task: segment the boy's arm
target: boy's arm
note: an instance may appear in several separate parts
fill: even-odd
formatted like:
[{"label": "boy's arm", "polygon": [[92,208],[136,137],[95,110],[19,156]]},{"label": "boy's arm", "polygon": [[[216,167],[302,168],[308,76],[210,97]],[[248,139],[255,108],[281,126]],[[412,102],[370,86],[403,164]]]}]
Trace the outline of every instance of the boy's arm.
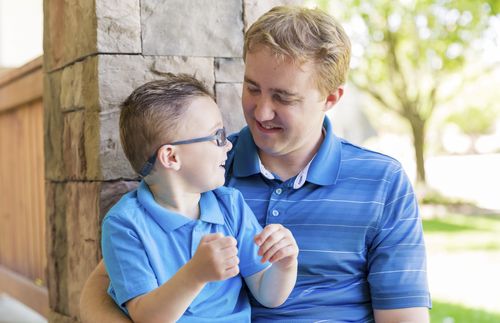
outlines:
[{"label": "boy's arm", "polygon": [[137,297],[127,302],[126,306],[132,319],[137,322],[173,322],[179,319],[203,288],[207,282],[213,281],[224,280],[233,277],[239,273],[238,265],[239,261],[237,255],[236,240],[232,237],[223,237],[220,233],[208,235],[203,237],[193,258],[188,262],[170,279],[162,285],[148,293]]},{"label": "boy's arm", "polygon": [[260,247],[258,253],[262,256],[262,262],[268,261],[272,263],[271,267],[253,275],[245,278],[245,282],[258,302],[267,307],[277,307],[284,303],[294,287],[296,281],[298,264],[297,260],[298,252],[298,248],[294,238],[290,231],[279,224],[272,224],[265,227],[262,232],[255,236],[255,243]]},{"label": "boy's arm", "polygon": [[130,323],[131,322],[116,305],[112,298],[107,293],[107,286],[109,286],[109,278],[105,270],[103,261],[101,261],[88,278],[83,289],[80,300],[80,318],[83,323],[102,322]]}]

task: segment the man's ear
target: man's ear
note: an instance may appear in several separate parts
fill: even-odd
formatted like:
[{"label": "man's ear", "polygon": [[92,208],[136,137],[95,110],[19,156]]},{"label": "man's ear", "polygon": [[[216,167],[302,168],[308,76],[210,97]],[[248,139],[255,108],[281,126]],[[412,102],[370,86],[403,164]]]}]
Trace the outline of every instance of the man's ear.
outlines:
[{"label": "man's ear", "polygon": [[175,146],[169,145],[164,145],[159,149],[157,157],[157,161],[159,162],[161,167],[168,169],[173,169],[171,170],[178,171],[181,167],[181,163],[178,152]]},{"label": "man's ear", "polygon": [[329,110],[336,104],[337,104],[340,99],[343,95],[344,91],[343,86],[339,86],[336,90],[328,94],[326,98],[325,105],[325,112]]}]

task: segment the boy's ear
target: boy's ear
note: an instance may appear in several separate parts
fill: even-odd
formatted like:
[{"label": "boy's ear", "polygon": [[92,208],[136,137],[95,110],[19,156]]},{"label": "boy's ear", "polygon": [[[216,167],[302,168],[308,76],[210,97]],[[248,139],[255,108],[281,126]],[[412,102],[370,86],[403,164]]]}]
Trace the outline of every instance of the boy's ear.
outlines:
[{"label": "boy's ear", "polygon": [[325,112],[329,110],[336,104],[337,104],[340,99],[343,95],[344,90],[343,87],[344,86],[339,86],[336,90],[328,94],[326,98],[325,107]]},{"label": "boy's ear", "polygon": [[180,169],[181,165],[180,158],[179,160],[179,155],[175,147],[176,146],[169,145],[165,145],[159,149],[157,157],[157,160],[163,168],[170,169],[177,171]]}]

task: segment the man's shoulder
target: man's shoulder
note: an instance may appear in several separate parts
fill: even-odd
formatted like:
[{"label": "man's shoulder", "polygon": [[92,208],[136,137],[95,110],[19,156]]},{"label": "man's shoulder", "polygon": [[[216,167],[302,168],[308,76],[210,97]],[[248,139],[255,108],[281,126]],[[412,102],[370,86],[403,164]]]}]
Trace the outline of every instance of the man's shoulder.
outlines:
[{"label": "man's shoulder", "polygon": [[386,176],[402,169],[401,163],[396,159],[386,154],[363,147],[352,143],[346,140],[342,139],[341,140],[342,149],[341,160],[342,165],[341,170],[345,172],[364,172],[368,170],[374,174],[384,175]]},{"label": "man's shoulder", "polygon": [[341,139],[342,149],[342,161],[356,160],[363,161],[369,163],[381,164],[398,168],[401,167],[401,163],[393,157],[375,150],[368,149],[362,146],[357,145],[350,142],[344,139]]}]

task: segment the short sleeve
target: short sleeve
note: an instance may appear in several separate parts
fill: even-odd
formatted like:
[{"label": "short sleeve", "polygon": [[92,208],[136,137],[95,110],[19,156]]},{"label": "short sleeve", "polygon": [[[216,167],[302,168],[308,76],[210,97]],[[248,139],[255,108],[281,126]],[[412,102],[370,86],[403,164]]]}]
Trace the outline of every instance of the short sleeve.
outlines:
[{"label": "short sleeve", "polygon": [[239,226],[236,228],[235,237],[237,241],[240,261],[239,267],[241,275],[244,277],[250,276],[265,269],[270,266],[270,262],[261,263],[261,258],[258,254],[258,247],[254,240],[255,235],[256,235],[262,231],[262,227],[258,222],[254,214],[246,203],[243,197],[239,191],[233,189],[232,200],[232,206],[233,214],[240,219],[234,223]]},{"label": "short sleeve", "polygon": [[368,276],[373,308],[378,309],[390,309],[414,307],[431,307],[431,302],[428,289],[426,266],[426,254],[424,242],[422,225],[416,198],[410,183],[402,168],[395,171],[388,186],[384,208],[379,220],[378,230],[368,251]]},{"label": "short sleeve", "polygon": [[149,264],[148,258],[143,245],[141,241],[138,237],[133,225],[126,220],[114,215],[107,215],[103,221],[102,228],[102,249],[105,266],[111,281],[109,292],[119,306],[127,312],[124,304],[128,301],[138,296],[149,292],[159,286],[153,271]]}]

